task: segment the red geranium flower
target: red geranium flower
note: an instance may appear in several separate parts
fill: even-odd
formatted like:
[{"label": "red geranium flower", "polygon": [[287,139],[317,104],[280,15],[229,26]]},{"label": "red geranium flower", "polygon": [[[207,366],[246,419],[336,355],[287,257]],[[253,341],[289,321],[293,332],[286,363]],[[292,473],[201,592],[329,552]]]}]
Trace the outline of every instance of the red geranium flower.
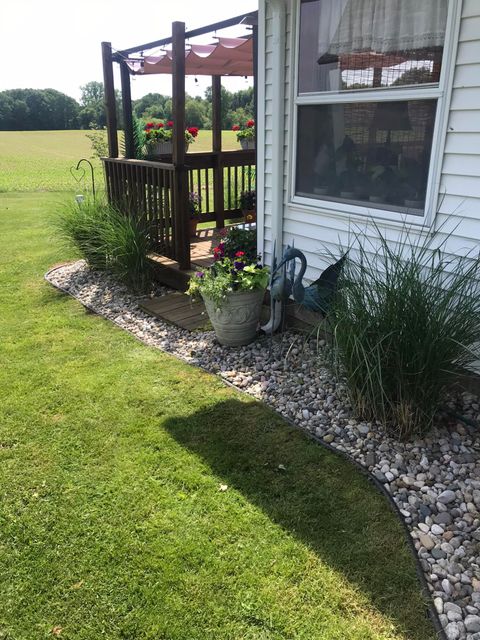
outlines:
[{"label": "red geranium flower", "polygon": [[199,129],[196,127],[189,127],[187,130],[194,138],[198,136]]},{"label": "red geranium flower", "polygon": [[253,127],[255,124],[254,120],[252,119],[251,119],[247,121],[246,126],[249,127]]},{"label": "red geranium flower", "polygon": [[174,126],[174,122],[171,120],[170,119],[167,123],[168,128],[169,127],[173,127]]},{"label": "red geranium flower", "polygon": [[157,124],[157,128],[159,129],[164,127],[164,124],[161,122]]},{"label": "red geranium flower", "polygon": [[238,125],[233,125],[232,127],[232,131],[236,131],[240,130],[240,126]]},{"label": "red geranium flower", "polygon": [[246,253],[242,251],[238,251],[235,253],[235,257],[243,257],[245,254]]},{"label": "red geranium flower", "polygon": [[154,124],[153,122],[149,122],[146,124],[146,128],[151,128],[155,125]]}]

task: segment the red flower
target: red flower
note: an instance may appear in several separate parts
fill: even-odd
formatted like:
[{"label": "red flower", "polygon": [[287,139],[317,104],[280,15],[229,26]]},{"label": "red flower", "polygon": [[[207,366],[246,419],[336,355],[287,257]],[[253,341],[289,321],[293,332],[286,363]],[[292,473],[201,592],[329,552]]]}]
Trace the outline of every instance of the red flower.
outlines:
[{"label": "red flower", "polygon": [[196,127],[189,127],[187,130],[194,138],[198,136],[199,129]]},{"label": "red flower", "polygon": [[238,131],[240,130],[240,126],[238,125],[233,125],[232,127],[232,131]]},{"label": "red flower", "polygon": [[245,254],[246,253],[242,251],[238,251],[235,253],[235,257],[243,257]]},{"label": "red flower", "polygon": [[171,128],[174,126],[174,122],[171,120],[170,120],[167,122],[167,126]]},{"label": "red flower", "polygon": [[157,129],[163,128],[164,126],[165,125],[161,122],[157,124]]},{"label": "red flower", "polygon": [[251,127],[255,126],[255,123],[253,119],[251,119],[247,121],[246,125],[247,127]]},{"label": "red flower", "polygon": [[149,129],[153,127],[154,125],[154,123],[152,122],[148,122],[146,125],[146,129]]}]

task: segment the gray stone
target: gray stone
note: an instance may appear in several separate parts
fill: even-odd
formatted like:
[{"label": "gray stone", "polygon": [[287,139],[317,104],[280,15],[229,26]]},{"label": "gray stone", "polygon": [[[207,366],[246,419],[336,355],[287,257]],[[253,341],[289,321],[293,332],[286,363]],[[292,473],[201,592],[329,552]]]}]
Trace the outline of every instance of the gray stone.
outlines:
[{"label": "gray stone", "polygon": [[366,453],[365,460],[365,465],[368,467],[374,466],[375,464],[376,459],[375,454],[373,451],[369,451]]},{"label": "gray stone", "polygon": [[452,587],[448,579],[443,579],[441,583],[442,589],[448,596],[450,596],[452,592]]},{"label": "gray stone", "polygon": [[443,512],[438,514],[439,515],[434,516],[434,522],[439,525],[450,525],[452,522],[452,517],[448,511],[447,512]]},{"label": "gray stone", "polygon": [[464,622],[467,632],[474,633],[480,632],[480,617],[477,615],[472,615],[470,614],[465,617]]},{"label": "gray stone", "polygon": [[452,602],[446,602],[444,605],[444,609],[445,613],[452,612],[453,612],[460,615],[462,614],[462,610],[461,607],[456,604]]},{"label": "gray stone", "polygon": [[456,499],[456,496],[454,492],[450,490],[446,490],[441,493],[440,494],[437,499],[441,504],[448,504],[452,502]]},{"label": "gray stone", "polygon": [[460,630],[456,622],[451,622],[445,626],[445,634],[448,640],[459,640],[461,635]]}]

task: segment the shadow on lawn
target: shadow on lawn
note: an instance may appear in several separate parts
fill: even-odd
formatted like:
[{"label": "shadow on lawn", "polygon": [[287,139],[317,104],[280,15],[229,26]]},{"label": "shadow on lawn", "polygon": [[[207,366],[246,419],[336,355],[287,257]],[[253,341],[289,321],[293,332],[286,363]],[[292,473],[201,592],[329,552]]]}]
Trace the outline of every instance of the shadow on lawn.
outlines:
[{"label": "shadow on lawn", "polygon": [[413,639],[420,640],[434,635],[428,622],[420,619],[428,614],[420,597],[420,585],[414,570],[414,563],[399,522],[385,500],[352,465],[313,442],[259,403],[231,400],[216,405],[213,409],[203,410],[188,417],[171,419],[165,425],[176,440],[199,456],[231,487],[239,491],[252,503],[256,505],[274,521],[305,543],[325,562],[365,593],[378,611],[388,616]]}]

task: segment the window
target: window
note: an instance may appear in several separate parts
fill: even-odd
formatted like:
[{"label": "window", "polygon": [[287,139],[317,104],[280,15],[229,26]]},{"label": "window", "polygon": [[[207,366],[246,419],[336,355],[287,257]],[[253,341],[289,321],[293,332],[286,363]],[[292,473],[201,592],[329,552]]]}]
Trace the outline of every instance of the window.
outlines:
[{"label": "window", "polygon": [[302,197],[337,201],[421,215],[424,211],[437,103],[449,0],[306,0],[300,0],[297,112],[297,141],[295,195]]}]

